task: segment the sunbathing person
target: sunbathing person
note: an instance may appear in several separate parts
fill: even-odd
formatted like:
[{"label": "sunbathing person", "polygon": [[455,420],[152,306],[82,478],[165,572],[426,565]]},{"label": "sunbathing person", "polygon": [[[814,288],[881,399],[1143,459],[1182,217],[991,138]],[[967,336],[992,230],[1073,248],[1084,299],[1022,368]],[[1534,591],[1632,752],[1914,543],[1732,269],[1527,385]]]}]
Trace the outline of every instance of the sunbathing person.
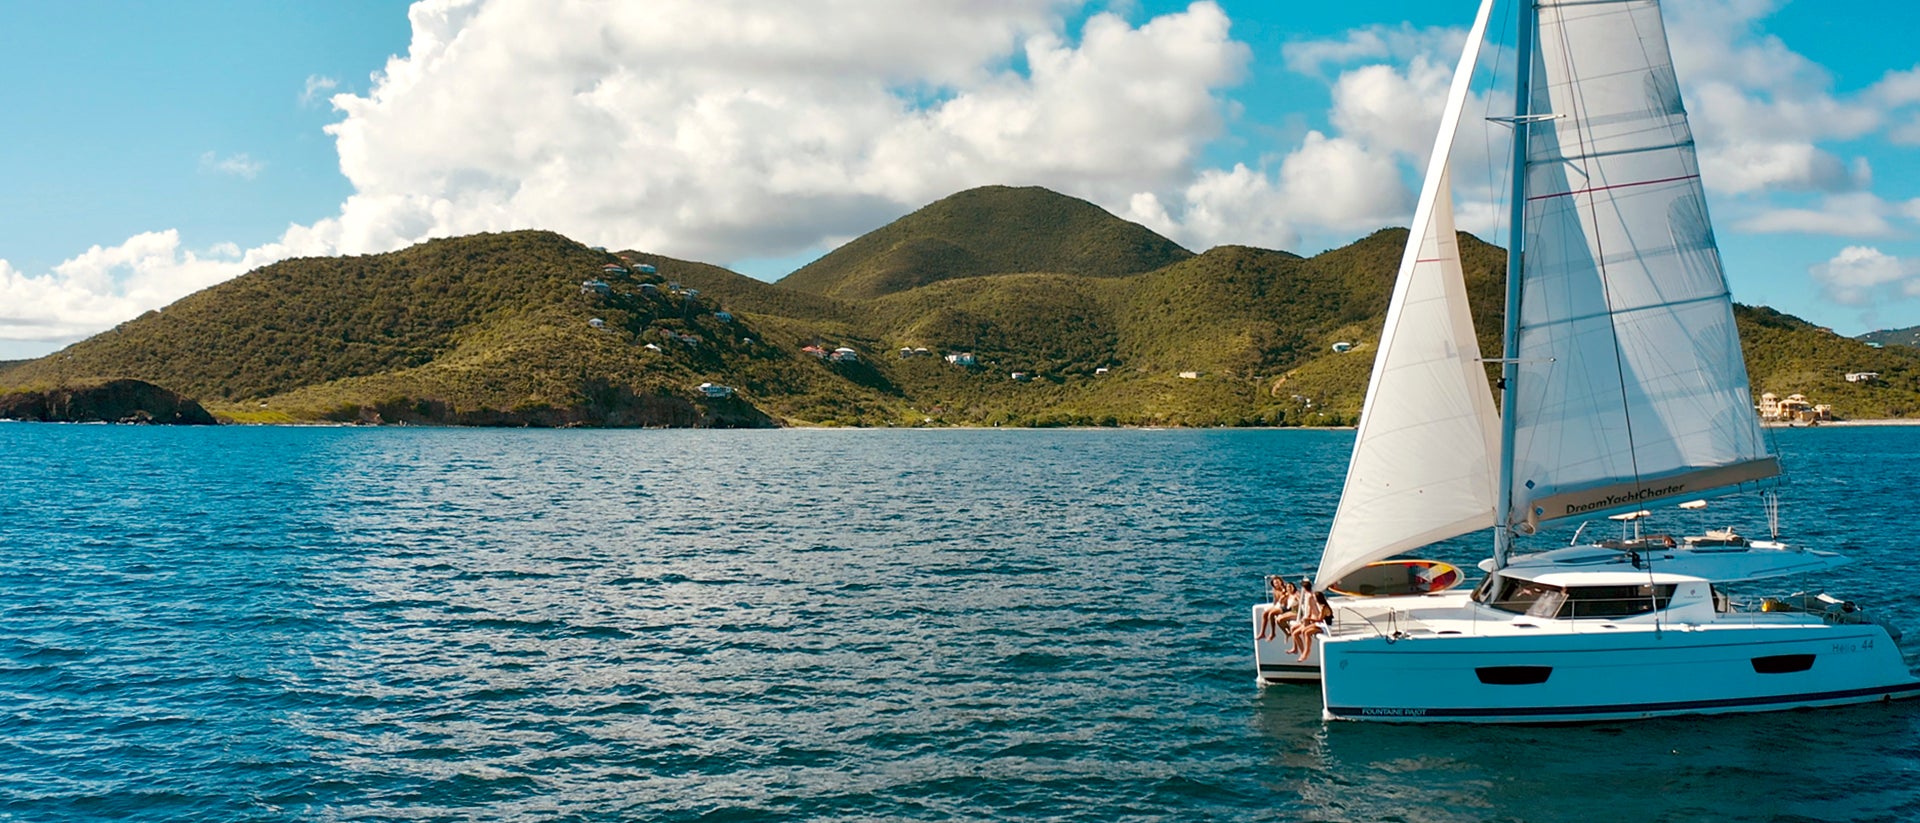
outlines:
[{"label": "sunbathing person", "polygon": [[1301,591],[1299,615],[1289,634],[1290,640],[1290,650],[1297,648],[1298,660],[1302,662],[1306,661],[1310,655],[1314,637],[1323,631],[1322,626],[1331,622],[1333,614],[1331,606],[1322,593],[1309,590]]},{"label": "sunbathing person", "polygon": [[1281,575],[1272,575],[1267,578],[1273,605],[1264,614],[1257,638],[1264,641],[1275,638],[1286,632],[1294,613],[1296,596],[1296,589]]}]

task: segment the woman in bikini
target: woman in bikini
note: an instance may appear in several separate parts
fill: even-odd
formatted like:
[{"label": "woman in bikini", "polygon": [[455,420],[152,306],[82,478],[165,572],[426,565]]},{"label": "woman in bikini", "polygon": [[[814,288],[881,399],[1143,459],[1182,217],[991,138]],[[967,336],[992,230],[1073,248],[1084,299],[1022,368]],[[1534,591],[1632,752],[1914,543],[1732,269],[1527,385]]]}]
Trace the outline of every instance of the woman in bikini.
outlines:
[{"label": "woman in bikini", "polygon": [[1287,632],[1288,622],[1293,618],[1295,610],[1296,590],[1282,575],[1272,575],[1267,578],[1273,605],[1264,614],[1257,638],[1264,641],[1275,638]]},{"label": "woman in bikini", "polygon": [[1332,619],[1332,608],[1322,593],[1306,589],[1300,592],[1300,602],[1299,615],[1290,631],[1290,650],[1297,648],[1298,660],[1302,662],[1306,661],[1310,655],[1314,637],[1322,631],[1322,624],[1330,623]]}]

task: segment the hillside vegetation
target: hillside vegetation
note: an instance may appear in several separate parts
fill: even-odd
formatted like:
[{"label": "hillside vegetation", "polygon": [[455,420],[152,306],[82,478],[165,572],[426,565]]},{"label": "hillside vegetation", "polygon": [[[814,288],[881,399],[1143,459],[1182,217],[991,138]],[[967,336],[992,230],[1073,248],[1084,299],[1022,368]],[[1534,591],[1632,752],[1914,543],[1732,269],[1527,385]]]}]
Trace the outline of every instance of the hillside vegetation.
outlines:
[{"label": "hillside vegetation", "polygon": [[1192,256],[1191,252],[1141,226],[1120,219],[1090,203],[1036,187],[1020,188],[990,186],[953,194],[852,241],[782,279],[778,284],[793,290],[856,299],[878,297],[945,280],[997,274],[1042,272],[1117,277],[1154,270]]},{"label": "hillside vegetation", "polygon": [[1877,330],[1860,335],[1855,338],[1861,342],[1883,346],[1901,346],[1920,349],[1920,326]]},{"label": "hillside vegetation", "polygon": [[[778,283],[761,282],[718,267],[639,252],[604,253],[550,232],[525,231],[436,240],[391,254],[291,260],[261,268],[38,360],[0,365],[0,386],[33,392],[124,377],[187,394],[227,421],[341,421],[563,426],[966,425],[1328,425],[1356,420],[1406,231],[1389,229],[1311,258],[1251,247],[1225,245],[1198,255],[1079,200],[1036,189],[988,187],[948,197],[842,247]],[[1803,394],[1852,418],[1920,414],[1920,351],[1848,340],[1771,309],[1736,307],[1756,391]],[[1497,353],[1504,252],[1463,233],[1459,238],[1483,354]],[[1849,384],[1844,374],[1879,371],[1876,381]],[[845,347],[857,354],[850,362],[817,356]],[[949,363],[942,355],[971,353],[972,365]]]}]

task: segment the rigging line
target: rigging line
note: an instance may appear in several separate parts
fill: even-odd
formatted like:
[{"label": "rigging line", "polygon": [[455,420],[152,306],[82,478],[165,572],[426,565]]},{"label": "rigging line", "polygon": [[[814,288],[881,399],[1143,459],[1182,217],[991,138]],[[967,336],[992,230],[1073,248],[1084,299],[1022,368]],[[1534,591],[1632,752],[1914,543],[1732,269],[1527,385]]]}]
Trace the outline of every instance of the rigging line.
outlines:
[{"label": "rigging line", "polygon": [[[1491,64],[1482,105],[1482,123],[1492,116],[1494,101],[1492,91],[1499,89],[1501,60],[1498,56],[1508,50],[1508,44],[1504,36],[1513,28],[1511,24],[1517,4],[1509,2],[1502,5],[1503,15],[1500,25],[1491,29],[1494,48],[1487,56]],[[1485,157],[1490,159],[1486,166],[1487,192],[1495,193],[1507,190],[1507,181],[1505,176],[1510,170],[1507,164],[1492,162],[1491,158],[1500,157],[1492,149],[1494,130],[1481,127]],[[1505,234],[1505,221],[1507,210],[1499,208],[1497,194],[1493,204],[1495,215],[1492,237],[1497,238]]]},{"label": "rigging line", "polygon": [[[1633,479],[1636,485],[1642,482],[1634,431],[1634,421],[1626,383],[1626,366],[1619,325],[1613,311],[1614,305],[1604,243],[1602,239],[1597,194],[1615,186],[1592,187],[1585,192],[1594,262],[1599,279],[1604,303],[1610,316],[1607,327],[1611,341],[1620,390],[1619,396],[1626,439],[1626,448]],[[1588,121],[1584,89],[1576,80],[1572,46],[1568,34],[1566,16],[1563,12],[1555,15],[1555,25],[1558,30],[1562,62],[1568,79],[1567,90],[1575,116],[1571,125],[1583,158],[1580,163],[1584,179],[1594,180],[1593,153],[1591,125]],[[1638,26],[1629,10],[1624,14],[1639,35]]]}]

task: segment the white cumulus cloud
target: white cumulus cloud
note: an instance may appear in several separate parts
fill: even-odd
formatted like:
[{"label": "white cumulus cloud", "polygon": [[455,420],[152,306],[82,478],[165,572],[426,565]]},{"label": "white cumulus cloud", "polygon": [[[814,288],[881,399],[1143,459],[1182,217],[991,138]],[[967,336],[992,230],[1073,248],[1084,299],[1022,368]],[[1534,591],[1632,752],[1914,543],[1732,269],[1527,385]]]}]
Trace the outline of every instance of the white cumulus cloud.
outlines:
[{"label": "white cumulus cloud", "polygon": [[41,275],[24,274],[0,259],[0,342],[65,342],[102,329],[244,272],[248,266],[228,249],[216,248],[204,256],[183,249],[177,231],[141,233],[114,247],[95,246]]},{"label": "white cumulus cloud", "polygon": [[339,230],[343,251],[369,251],[386,240],[372,226],[391,226],[404,239],[536,226],[599,243],[718,261],[797,253],[827,237],[862,231],[924,202],[966,187],[991,183],[1041,184],[1112,205],[1145,188],[1167,188],[1186,180],[1200,148],[1224,129],[1220,90],[1238,80],[1249,57],[1218,6],[1203,2],[1135,27],[1111,13],[1095,14],[1076,33],[1065,30],[1054,0],[922,3],[909,16],[883,0],[844,0],[821,7],[703,0],[616,5],[495,0],[417,3],[411,13],[415,36],[407,57],[392,60],[366,96],[334,96],[346,119],[333,126],[343,170],[358,192],[336,219],[369,227]]},{"label": "white cumulus cloud", "polygon": [[1865,306],[1877,299],[1899,299],[1920,296],[1920,261],[1905,259],[1886,254],[1874,247],[1850,246],[1843,249],[1832,259],[1811,268],[1810,273],[1828,298],[1844,305]]}]

